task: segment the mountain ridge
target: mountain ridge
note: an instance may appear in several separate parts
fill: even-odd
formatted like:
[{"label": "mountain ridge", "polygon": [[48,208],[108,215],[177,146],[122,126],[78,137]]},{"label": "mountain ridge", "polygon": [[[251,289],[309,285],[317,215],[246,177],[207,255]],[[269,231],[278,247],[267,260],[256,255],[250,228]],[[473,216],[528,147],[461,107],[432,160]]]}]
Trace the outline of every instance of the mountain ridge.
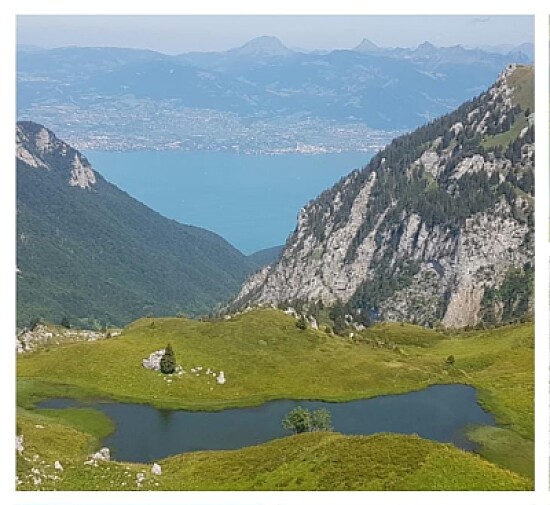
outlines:
[{"label": "mountain ridge", "polygon": [[523,317],[532,308],[534,123],[533,108],[533,68],[512,65],[507,68],[488,91],[451,113],[393,141],[387,148],[378,153],[363,171],[355,171],[300,210],[296,229],[289,238],[280,259],[275,265],[266,267],[246,282],[229,309],[236,310],[249,306],[321,301],[325,304],[344,303],[351,312],[372,311],[383,320],[413,322],[426,325],[442,324],[451,328],[512,320]]},{"label": "mountain ridge", "polygon": [[167,315],[179,312],[196,315],[208,312],[236,292],[246,276],[257,267],[221,237],[204,229],[179,223],[161,216],[105,180],[100,174],[94,171],[85,156],[57,138],[51,130],[32,122],[19,122],[16,126],[17,200],[17,321],[20,328],[36,318],[57,322],[66,316],[74,324],[86,326],[97,324],[121,325],[148,314]]},{"label": "mountain ridge", "polygon": [[375,51],[334,50],[327,53],[304,53],[291,51],[276,39],[266,38],[253,40],[238,48],[220,52],[193,52],[172,56],[149,51],[108,48],[65,48],[18,54],[18,103],[19,117],[46,121],[63,133],[68,121],[77,129],[79,122],[66,118],[53,121],[61,112],[51,108],[53,104],[66,105],[65,113],[78,107],[81,119],[110,103],[128,102],[129,97],[139,101],[134,106],[143,106],[143,100],[150,101],[158,107],[165,100],[173,101],[170,107],[181,106],[233,113],[248,120],[280,120],[281,116],[295,122],[296,117],[316,118],[335,121],[362,122],[375,129],[398,130],[416,127],[428,118],[443,114],[484,89],[494,80],[500,70],[508,63],[525,63],[520,53],[514,56],[460,48],[440,48],[430,45],[431,50],[425,54],[418,49],[385,48]]}]

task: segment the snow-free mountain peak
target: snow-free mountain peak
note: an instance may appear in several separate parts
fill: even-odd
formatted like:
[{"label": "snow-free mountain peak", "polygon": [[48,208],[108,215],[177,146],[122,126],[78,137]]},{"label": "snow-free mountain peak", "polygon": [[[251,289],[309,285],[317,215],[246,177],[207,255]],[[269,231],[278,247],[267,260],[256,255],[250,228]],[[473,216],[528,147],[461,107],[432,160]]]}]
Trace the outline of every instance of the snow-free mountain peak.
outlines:
[{"label": "snow-free mountain peak", "polygon": [[231,53],[243,56],[285,56],[293,54],[293,51],[285,46],[277,37],[264,35],[252,39],[241,46],[230,51]]},{"label": "snow-free mountain peak", "polygon": [[355,171],[301,209],[296,230],[289,238],[278,262],[262,270],[246,282],[230,309],[237,310],[247,306],[321,302],[328,305],[343,303],[350,314],[371,316],[385,321],[406,321],[426,325],[442,324],[448,327],[462,327],[515,321],[526,315],[532,307],[534,160],[533,67],[510,65],[487,91],[454,111],[394,141],[376,155],[364,169]]}]

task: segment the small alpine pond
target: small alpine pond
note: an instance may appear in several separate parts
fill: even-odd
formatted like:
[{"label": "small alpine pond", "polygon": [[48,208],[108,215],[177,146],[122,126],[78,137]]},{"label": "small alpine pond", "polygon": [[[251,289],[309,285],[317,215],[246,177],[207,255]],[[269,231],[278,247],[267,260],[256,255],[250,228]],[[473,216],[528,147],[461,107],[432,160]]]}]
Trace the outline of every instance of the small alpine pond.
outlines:
[{"label": "small alpine pond", "polygon": [[180,453],[202,450],[221,450],[236,449],[265,442],[289,434],[282,426],[282,420],[294,407],[301,406],[310,410],[327,409],[331,414],[334,430],[345,434],[366,435],[382,432],[417,434],[424,438],[453,444],[466,450],[475,450],[477,445],[466,437],[465,428],[472,425],[496,425],[493,415],[484,411],[477,402],[475,389],[468,385],[434,385],[420,391],[338,403],[315,401],[281,400],[271,401],[257,407],[229,409],[218,412],[162,410],[149,405],[112,402],[96,402],[84,404],[68,399],[58,398],[41,402],[37,408],[72,408],[84,405],[100,410],[113,419],[116,425],[115,431],[102,441],[103,446],[110,447],[114,459],[132,462],[151,462]]}]

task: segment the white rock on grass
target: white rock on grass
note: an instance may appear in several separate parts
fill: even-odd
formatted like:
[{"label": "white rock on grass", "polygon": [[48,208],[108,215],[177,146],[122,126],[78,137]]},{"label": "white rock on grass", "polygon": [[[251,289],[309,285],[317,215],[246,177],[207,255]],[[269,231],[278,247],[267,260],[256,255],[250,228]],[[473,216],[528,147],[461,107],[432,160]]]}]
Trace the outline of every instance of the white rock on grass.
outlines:
[{"label": "white rock on grass", "polygon": [[20,455],[22,453],[24,449],[23,442],[23,435],[19,435],[21,436],[16,436],[15,440],[16,450]]},{"label": "white rock on grass", "polygon": [[109,448],[105,447],[104,447],[98,452],[97,452],[93,455],[93,459],[100,461],[110,461],[110,452]]},{"label": "white rock on grass", "polygon": [[156,463],[154,463],[151,470],[151,473],[155,475],[161,475],[162,472],[161,467],[161,466]]},{"label": "white rock on grass", "polygon": [[160,371],[160,364],[161,360],[165,353],[165,349],[161,349],[150,354],[148,358],[144,358],[142,361],[142,366],[147,369],[156,371]]},{"label": "white rock on grass", "polygon": [[223,385],[221,384],[225,384],[226,380],[225,376],[223,371],[220,371],[219,374],[216,379],[218,384]]},{"label": "white rock on grass", "polygon": [[102,449],[91,456],[91,459],[84,462],[85,465],[92,465],[97,467],[99,461],[110,461],[110,451],[107,447],[103,447]]},{"label": "white rock on grass", "polygon": [[137,487],[142,487],[143,483],[143,482],[145,479],[145,474],[141,472],[136,474],[136,483]]},{"label": "white rock on grass", "polygon": [[55,470],[61,471],[61,472],[63,471],[63,467],[59,460],[57,460],[54,462],[54,466]]}]

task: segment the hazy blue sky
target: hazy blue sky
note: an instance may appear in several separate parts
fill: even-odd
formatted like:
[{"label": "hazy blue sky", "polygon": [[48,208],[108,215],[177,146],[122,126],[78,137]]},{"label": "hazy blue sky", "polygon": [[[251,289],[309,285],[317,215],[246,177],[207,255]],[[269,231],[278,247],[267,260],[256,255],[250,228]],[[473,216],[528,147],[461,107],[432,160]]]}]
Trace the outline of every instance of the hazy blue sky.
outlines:
[{"label": "hazy blue sky", "polygon": [[286,46],[308,49],[352,48],[365,37],[382,46],[415,46],[426,40],[441,46],[460,44],[474,46],[510,44],[515,45],[533,40],[533,20],[531,16],[241,16],[217,16],[19,16],[17,21],[18,43],[36,45],[49,48],[70,45],[93,46],[110,46],[146,48],[172,54],[195,50],[199,51],[222,50],[238,46],[254,37],[262,35],[276,35]]}]

